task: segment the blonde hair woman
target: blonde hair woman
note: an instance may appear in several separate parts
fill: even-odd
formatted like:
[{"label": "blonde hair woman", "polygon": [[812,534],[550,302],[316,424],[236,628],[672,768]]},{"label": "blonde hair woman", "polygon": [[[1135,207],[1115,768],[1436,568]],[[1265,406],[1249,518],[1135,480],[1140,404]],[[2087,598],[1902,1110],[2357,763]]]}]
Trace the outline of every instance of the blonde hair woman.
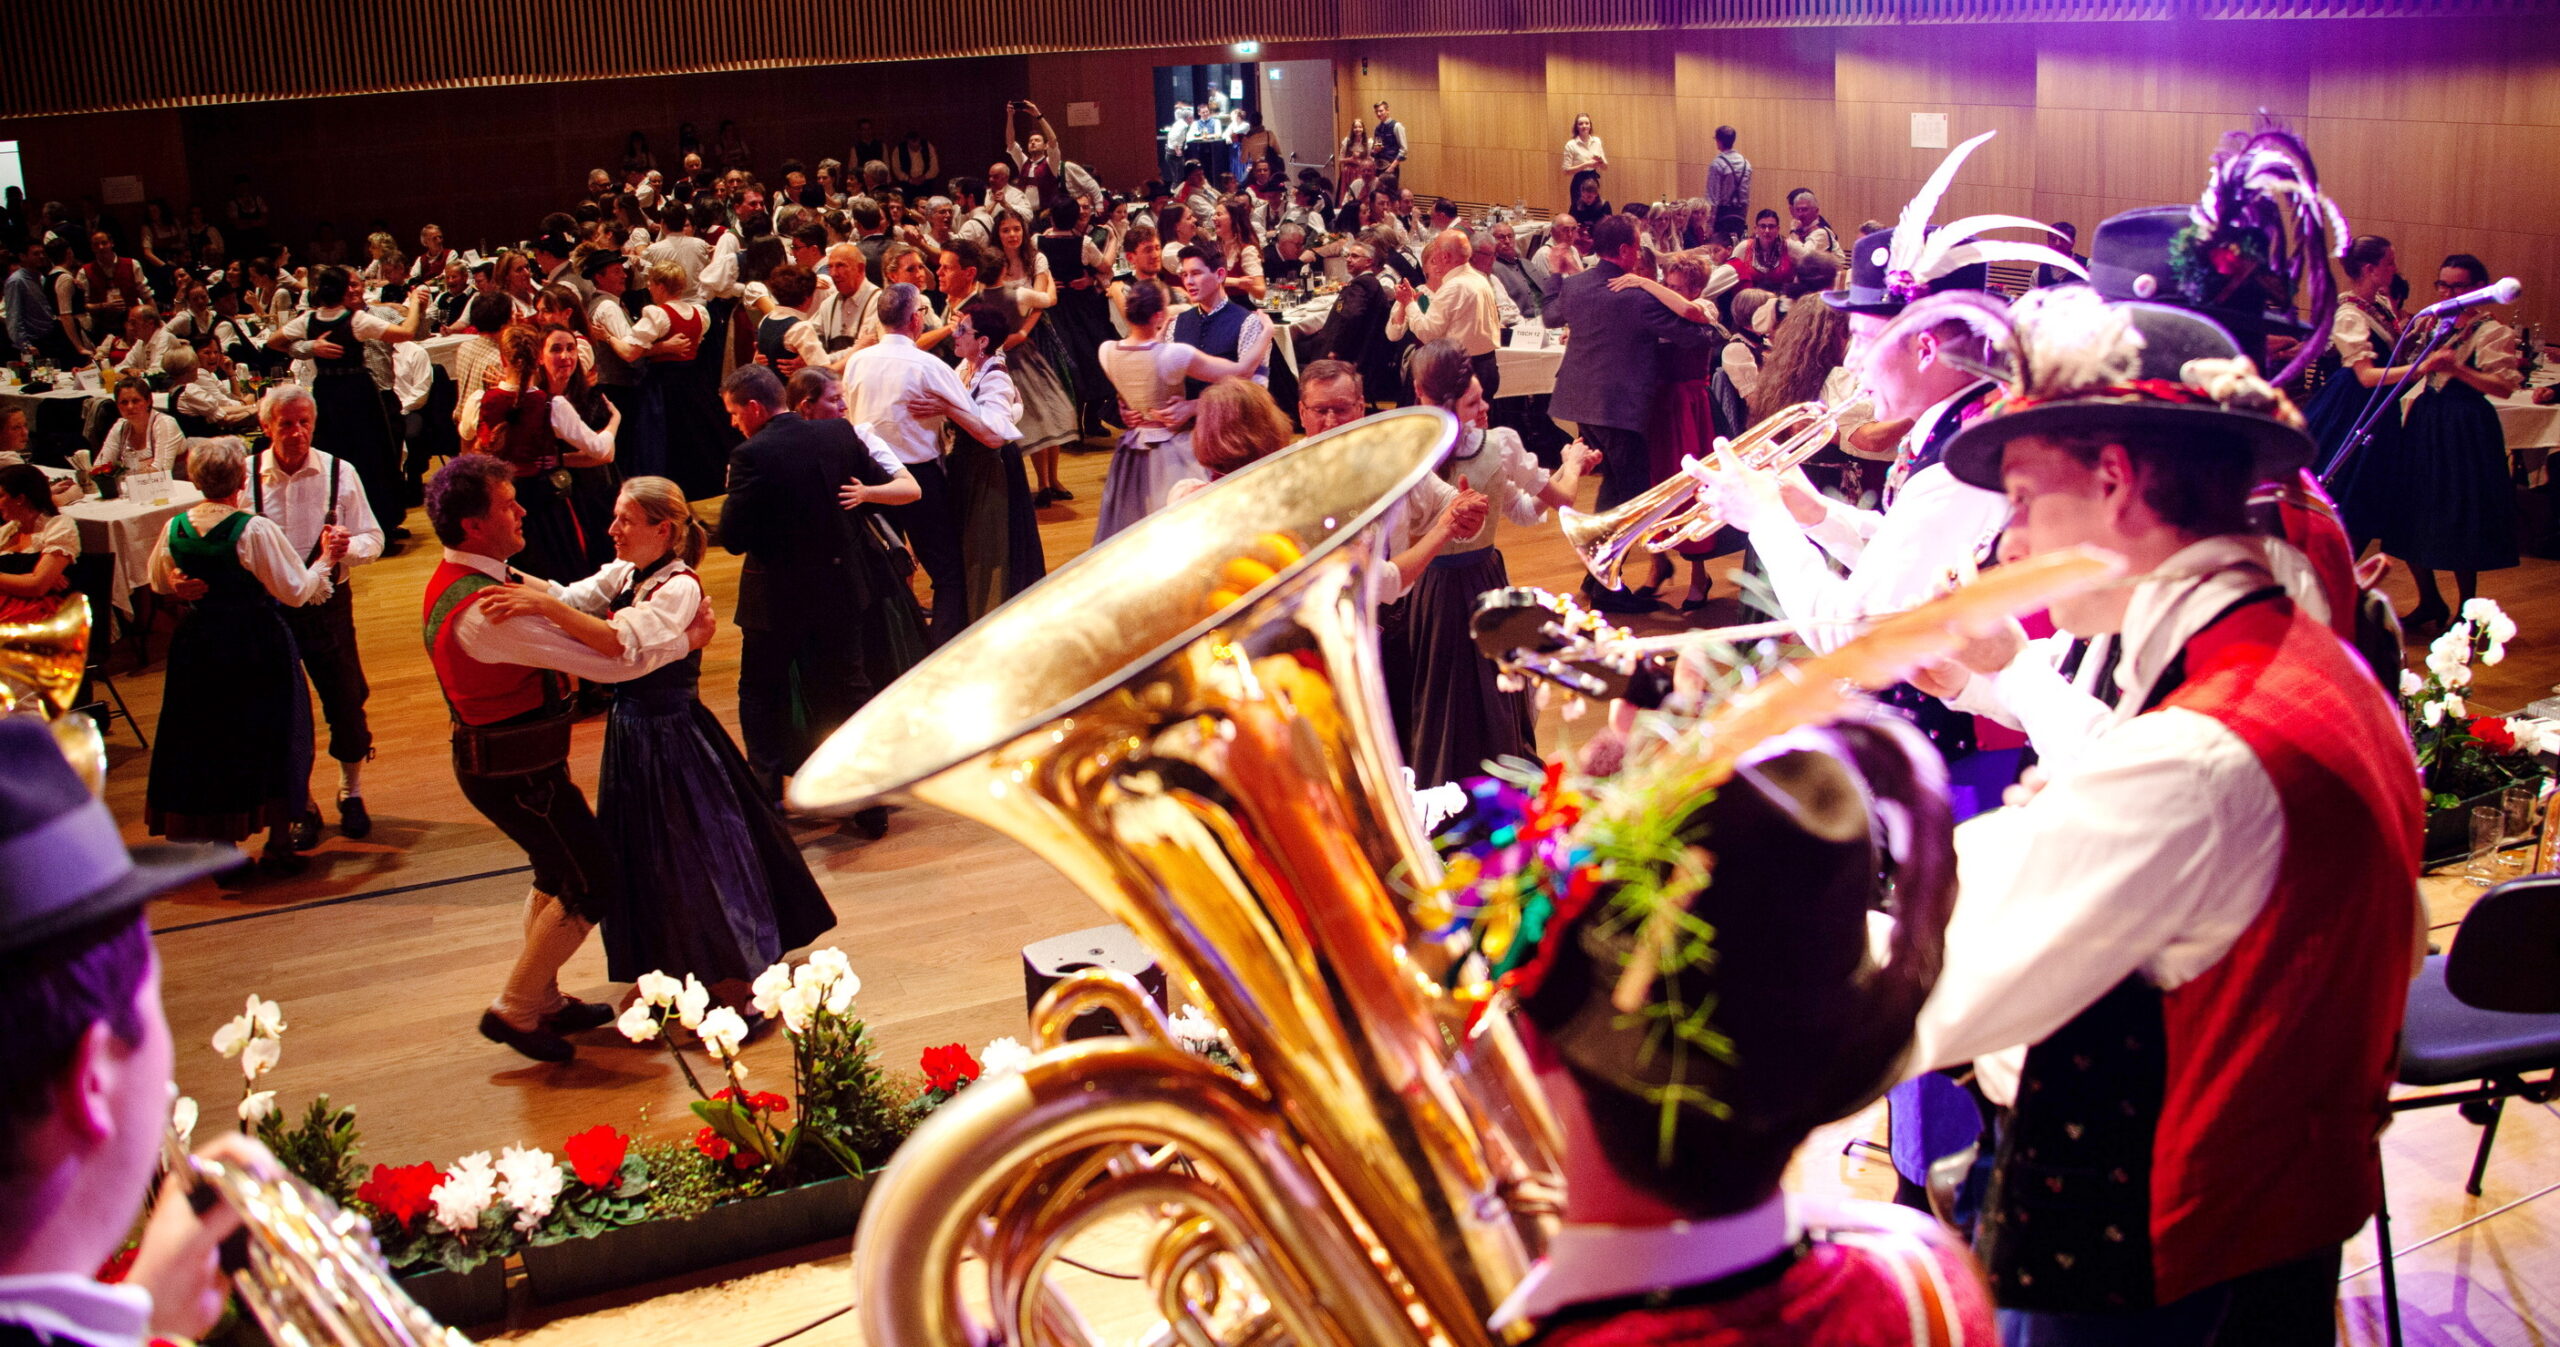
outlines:
[{"label": "blonde hair woman", "polygon": [[707,536],[680,487],[666,477],[641,476],[623,482],[610,529],[616,559],[575,585],[512,585],[480,601],[493,621],[528,615],[544,617],[598,653],[625,661],[633,675],[617,685],[603,750],[596,816],[623,863],[624,903],[602,923],[609,977],[626,982],[653,970],[699,977],[724,1002],[747,1012],[749,979],[836,923],[775,806],[767,801],[727,731],[698,698],[701,651],[690,648],[688,629],[711,620],[708,595],[694,567],[704,553]]}]

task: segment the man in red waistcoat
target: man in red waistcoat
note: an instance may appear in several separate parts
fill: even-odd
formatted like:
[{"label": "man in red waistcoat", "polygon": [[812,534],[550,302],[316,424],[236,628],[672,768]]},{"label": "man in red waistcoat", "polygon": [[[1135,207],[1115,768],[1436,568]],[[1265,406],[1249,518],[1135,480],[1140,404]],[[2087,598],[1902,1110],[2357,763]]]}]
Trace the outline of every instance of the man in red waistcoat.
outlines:
[{"label": "man in red waistcoat", "polygon": [[[464,797],[524,851],[534,872],[526,907],[524,944],[499,996],[479,1020],[481,1034],[536,1060],[561,1063],[575,1054],[565,1035],[601,1027],[612,1019],[612,1008],[564,996],[557,973],[616,902],[619,884],[614,855],[566,765],[574,711],[563,674],[611,684],[635,675],[645,651],[605,657],[538,615],[492,618],[485,601],[515,580],[505,561],[523,547],[523,509],[516,501],[510,468],[490,455],[466,454],[448,461],[427,486],[426,510],[445,552],[423,595],[423,638],[453,721],[454,766]],[[691,649],[707,643],[713,629],[708,604],[685,635]]]},{"label": "man in red waistcoat", "polygon": [[1978,1237],[2010,1347],[2102,1343],[2252,1346],[2332,1342],[2340,1247],[2376,1210],[2380,1132],[2419,924],[2415,885],[2422,823],[2415,763],[2397,712],[2343,640],[2288,593],[2318,586],[2305,566],[2277,566],[2246,515],[2251,486],[2295,472],[2314,452],[2297,413],[2248,363],[2225,330],[2196,313],[2068,287],[2036,291],[2013,310],[2009,386],[1950,444],[1944,461],[1960,480],[2006,493],[2014,512],[2002,553],[2012,559],[2085,543],[2125,556],[2135,581],[2056,604],[2054,621],[2074,636],[2114,635],[2121,648],[2116,706],[2033,797],[1957,830],[1962,895],[1948,928],[1946,967],[1918,1023],[1912,1069],[1979,1061],[1985,1091],[2010,1106]]}]

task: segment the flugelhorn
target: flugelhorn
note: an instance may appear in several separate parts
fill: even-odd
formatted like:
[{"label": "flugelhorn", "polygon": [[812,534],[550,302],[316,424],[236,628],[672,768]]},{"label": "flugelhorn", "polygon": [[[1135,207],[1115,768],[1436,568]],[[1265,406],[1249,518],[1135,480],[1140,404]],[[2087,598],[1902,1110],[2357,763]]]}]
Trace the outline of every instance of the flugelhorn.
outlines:
[{"label": "flugelhorn", "polygon": [[[1676,473],[1646,491],[1606,511],[1587,513],[1564,506],[1557,514],[1564,537],[1595,578],[1612,589],[1625,589],[1620,570],[1638,544],[1654,553],[1705,540],[1725,525],[1710,500],[1700,498],[1700,483],[1685,473]],[[1762,472],[1783,473],[1807,460],[1837,437],[1837,411],[1822,403],[1809,401],[1785,407],[1735,437],[1711,458],[1725,458]]]},{"label": "flugelhorn", "polygon": [[[1366,1347],[1489,1344],[1486,1319],[1543,1249],[1553,1214],[1555,1131],[1503,1014],[1480,1014],[1457,993],[1459,948],[1415,923],[1398,887],[1435,884],[1440,867],[1414,819],[1386,707],[1373,612],[1387,518],[1454,442],[1454,420],[1428,407],[1379,415],[1292,447],[1142,521],[973,625],[867,704],[810,758],[790,790],[796,808],[841,814],[895,792],[983,822],[1033,849],[1139,935],[1167,970],[1173,989],[1224,1026],[1249,1077],[1155,1043],[1103,1041],[1050,1046],[1017,1076],[973,1086],[929,1118],[876,1181],[855,1263],[867,1339],[881,1347],[1079,1341],[1078,1320],[1042,1276],[1060,1243],[1108,1211],[1143,1210],[1160,1223],[1148,1268],[1173,1339],[1206,1342],[1203,1304],[1235,1316],[1223,1338]],[[1213,1288],[1238,1280],[1251,1293],[1221,1298]]]}]

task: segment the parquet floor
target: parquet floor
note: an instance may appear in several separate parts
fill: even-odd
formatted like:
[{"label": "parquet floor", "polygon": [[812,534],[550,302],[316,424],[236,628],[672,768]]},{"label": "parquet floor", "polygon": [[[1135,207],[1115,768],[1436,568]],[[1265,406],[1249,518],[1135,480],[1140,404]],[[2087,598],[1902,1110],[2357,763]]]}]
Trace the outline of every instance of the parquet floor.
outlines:
[{"label": "parquet floor", "polygon": [[[686,1089],[662,1054],[591,1035],[570,1066],[536,1066],[479,1039],[471,1027],[515,950],[526,878],[521,857],[460,798],[447,764],[445,715],[417,640],[418,595],[436,552],[415,512],[420,538],[356,576],[357,612],[380,755],[365,771],[377,828],[362,843],[331,835],[306,875],[230,891],[199,883],[154,905],[181,1086],[205,1105],[209,1126],[227,1114],[241,1083],[206,1041],[250,992],[282,1001],[289,1023],[281,1066],[266,1080],[291,1108],[318,1091],[357,1108],[368,1160],[403,1163],[512,1144],[549,1146],[600,1120],[652,1137],[691,1131]],[[924,808],[908,808],[878,843],[812,825],[801,830],[804,851],[840,917],[832,936],[865,981],[861,1004],[891,1065],[911,1066],[924,1046],[1024,1032],[1018,949],[1029,941],[1102,922],[1100,911],[1027,852],[989,831]],[[2385,1141],[2411,1343],[2545,1344],[2560,1333],[2560,1109],[2517,1104],[2508,1108],[2482,1199],[2460,1191],[2478,1131],[2446,1108],[2401,1117]],[[845,1303],[850,1280],[843,1255],[818,1252],[743,1280],[653,1289],[653,1295],[516,1325],[511,1335],[551,1345],[689,1340],[704,1347],[750,1347]],[[2482,707],[2517,708],[2560,682],[2560,563],[2531,561],[2485,580],[2524,629],[2505,665],[2484,672],[2476,697]],[[1842,1152],[1845,1141],[1875,1128],[1871,1115],[1828,1128],[1799,1155],[1793,1187],[1876,1196],[1891,1187],[1883,1166]],[[1043,514],[1043,538],[1054,566],[1088,545],[1107,454],[1073,453],[1064,472],[1078,499]],[[1505,529],[1504,550],[1516,584],[1571,585],[1580,568],[1550,525]],[[110,804],[138,843],[148,757],[121,722],[111,732]],[[739,633],[725,624],[705,655],[704,699],[733,726]],[[2379,1283],[2364,1274],[2341,1288],[2348,1341],[2378,1342]],[[117,683],[148,733],[161,703],[162,666],[133,667],[122,654]],[[591,944],[566,970],[573,994],[608,997],[601,952]],[[1141,1310],[1118,1283],[1102,1284],[1100,1326],[1135,1325]],[[2438,938],[2447,938],[2472,892],[2456,881],[2436,883]],[[703,569],[724,614],[735,599],[738,560],[716,552]],[[592,787],[601,720],[580,725],[573,772]],[[1564,724],[1552,710],[1541,719],[1543,747],[1579,740],[1594,722]],[[785,1046],[771,1038],[748,1050],[766,1078],[788,1070]],[[813,1344],[859,1341],[851,1316],[796,1339]],[[334,768],[322,762],[314,793],[334,794]],[[1718,603],[1704,619],[1732,621],[1731,604]],[[2372,1259],[2351,1249],[2351,1272]]]}]

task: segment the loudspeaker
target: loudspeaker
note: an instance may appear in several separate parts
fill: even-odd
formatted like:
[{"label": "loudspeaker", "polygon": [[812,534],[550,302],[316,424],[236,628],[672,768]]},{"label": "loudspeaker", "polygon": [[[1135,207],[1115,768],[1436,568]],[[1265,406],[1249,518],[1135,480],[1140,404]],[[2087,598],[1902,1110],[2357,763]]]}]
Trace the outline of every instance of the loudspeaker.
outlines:
[{"label": "loudspeaker", "polygon": [[[1165,974],[1135,935],[1125,926],[1112,924],[1057,936],[1024,946],[1021,952],[1025,976],[1027,1010],[1035,1005],[1052,985],[1074,971],[1097,967],[1123,972],[1135,977],[1160,1009],[1170,1014]],[[1115,1015],[1097,1009],[1076,1017],[1065,1036],[1071,1040],[1121,1035],[1122,1029]]]}]

